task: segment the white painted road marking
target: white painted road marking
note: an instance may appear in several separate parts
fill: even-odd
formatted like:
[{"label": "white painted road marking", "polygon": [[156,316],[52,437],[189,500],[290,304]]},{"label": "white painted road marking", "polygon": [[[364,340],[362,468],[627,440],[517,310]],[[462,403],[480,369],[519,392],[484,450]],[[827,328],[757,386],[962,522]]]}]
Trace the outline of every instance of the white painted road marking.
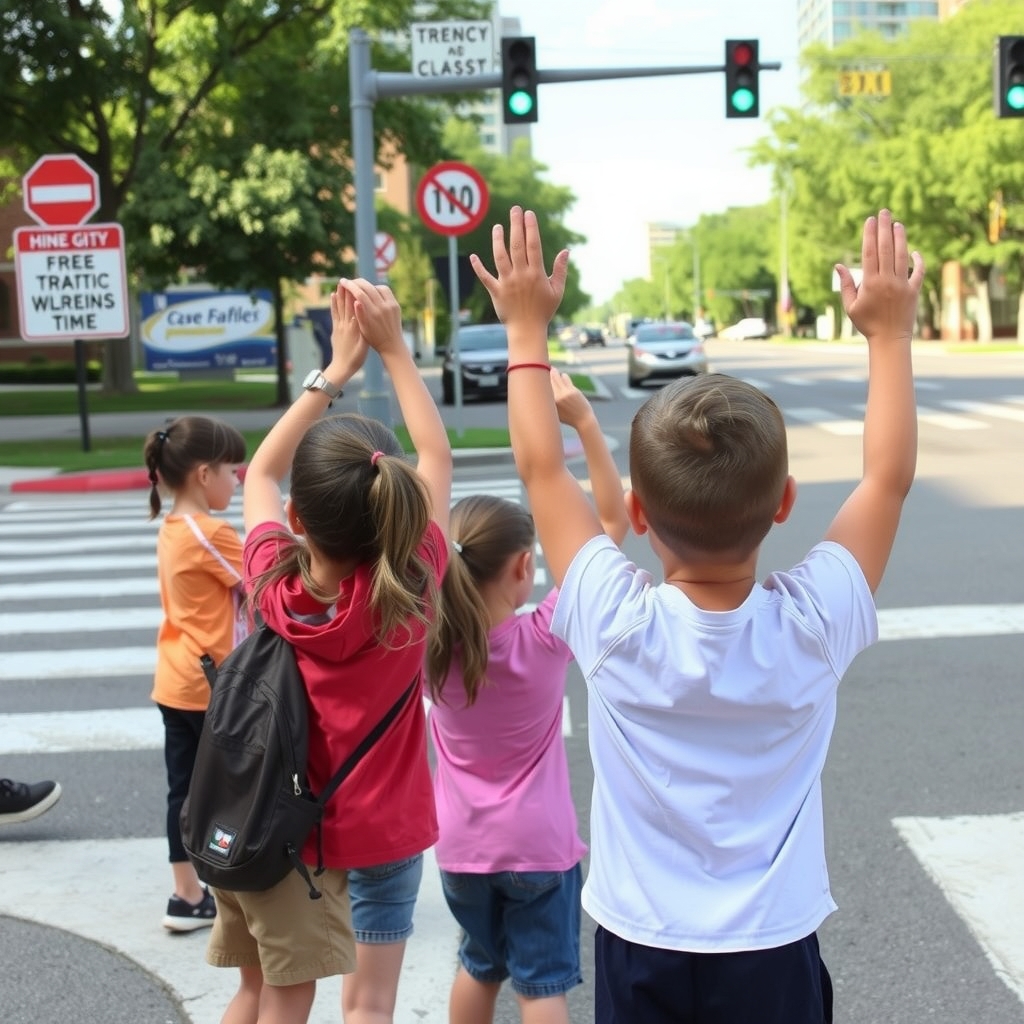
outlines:
[{"label": "white painted road marking", "polygon": [[997,974],[1019,999],[1024,1002],[1024,899],[1024,887],[1019,869],[1021,852],[1024,848],[1024,812],[1000,815],[961,816],[941,818],[901,817],[893,820],[894,825],[915,856],[974,935]]}]

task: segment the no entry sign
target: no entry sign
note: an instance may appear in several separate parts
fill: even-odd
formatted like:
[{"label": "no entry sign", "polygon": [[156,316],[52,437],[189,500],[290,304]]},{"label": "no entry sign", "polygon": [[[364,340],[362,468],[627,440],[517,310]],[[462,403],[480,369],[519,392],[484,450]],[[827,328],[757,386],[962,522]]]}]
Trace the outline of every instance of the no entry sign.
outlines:
[{"label": "no entry sign", "polygon": [[92,224],[87,226],[54,228],[17,228],[14,233],[15,267],[18,285],[21,336],[27,341],[44,341],[126,337],[129,331],[123,230],[119,224]]},{"label": "no entry sign", "polygon": [[456,236],[471,232],[481,224],[487,212],[489,201],[487,186],[482,177],[473,167],[457,162],[449,161],[437,164],[425,173],[418,186],[416,198],[418,210],[425,224],[433,230],[443,235]]},{"label": "no entry sign", "polygon": [[42,156],[23,177],[23,203],[25,211],[39,224],[49,226],[82,224],[96,213],[100,205],[99,180],[95,172],[78,156],[71,154],[59,154]]}]

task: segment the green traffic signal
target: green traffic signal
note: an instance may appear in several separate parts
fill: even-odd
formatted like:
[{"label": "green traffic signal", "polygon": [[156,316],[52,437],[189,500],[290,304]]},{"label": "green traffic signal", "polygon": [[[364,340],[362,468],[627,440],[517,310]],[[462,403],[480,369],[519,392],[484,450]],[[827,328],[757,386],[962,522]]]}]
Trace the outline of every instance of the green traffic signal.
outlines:
[{"label": "green traffic signal", "polygon": [[994,67],[994,95],[996,116],[1000,118],[1024,118],[1024,35],[1016,36],[1000,36],[996,39]]},{"label": "green traffic signal", "polygon": [[1012,85],[1006,95],[1006,103],[1008,107],[1015,111],[1024,111],[1024,84]]},{"label": "green traffic signal", "polygon": [[512,93],[508,99],[508,108],[510,112],[518,117],[522,117],[529,114],[532,110],[534,105],[532,96],[527,92],[520,90]]},{"label": "green traffic signal", "polygon": [[731,95],[730,102],[733,109],[741,113],[745,113],[751,110],[755,102],[755,98],[753,92],[748,88],[738,88]]}]

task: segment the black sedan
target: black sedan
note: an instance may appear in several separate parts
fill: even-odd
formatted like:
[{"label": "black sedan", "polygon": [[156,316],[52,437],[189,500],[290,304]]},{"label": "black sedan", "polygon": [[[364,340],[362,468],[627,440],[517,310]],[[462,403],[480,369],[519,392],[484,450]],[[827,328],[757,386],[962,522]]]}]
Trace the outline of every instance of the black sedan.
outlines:
[{"label": "black sedan", "polygon": [[[458,333],[458,347],[463,397],[507,397],[508,340],[505,325],[497,324],[460,326]],[[453,355],[450,351],[445,354],[441,375],[443,404],[450,405],[455,402],[455,363]]]}]

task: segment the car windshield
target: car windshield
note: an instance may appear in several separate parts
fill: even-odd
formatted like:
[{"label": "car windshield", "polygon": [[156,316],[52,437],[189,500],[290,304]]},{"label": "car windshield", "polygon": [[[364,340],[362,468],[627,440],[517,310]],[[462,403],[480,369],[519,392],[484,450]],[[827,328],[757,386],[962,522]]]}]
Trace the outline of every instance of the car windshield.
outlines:
[{"label": "car windshield", "polygon": [[491,349],[506,349],[508,344],[506,329],[500,325],[469,328],[461,328],[458,334],[458,346],[460,351],[477,351]]},{"label": "car windshield", "polygon": [[696,340],[692,328],[689,324],[653,324],[638,327],[635,335],[637,342],[665,341],[685,339],[690,340]]}]

